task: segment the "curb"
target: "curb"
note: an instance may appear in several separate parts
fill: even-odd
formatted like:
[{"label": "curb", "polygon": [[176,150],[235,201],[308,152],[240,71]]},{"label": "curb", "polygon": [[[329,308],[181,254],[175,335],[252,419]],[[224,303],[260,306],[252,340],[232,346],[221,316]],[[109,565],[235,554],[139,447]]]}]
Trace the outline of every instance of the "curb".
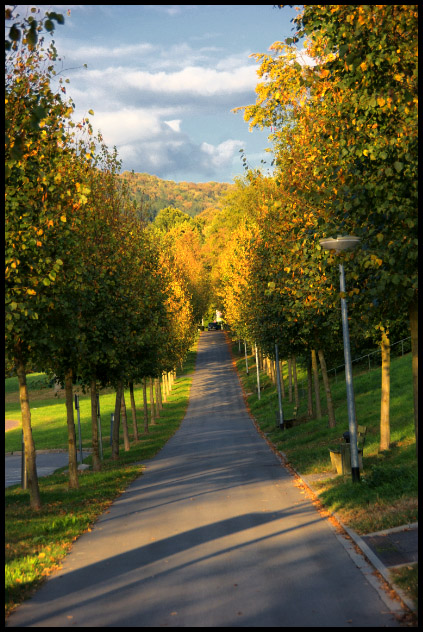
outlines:
[{"label": "curb", "polygon": [[[287,455],[277,449],[275,445],[271,442],[260,428],[258,423],[250,409],[247,397],[236,364],[236,360],[233,356],[231,342],[225,331],[225,336],[232,360],[232,364],[238,377],[247,411],[256,429],[271,449],[280,460],[282,465],[308,489],[312,496],[314,501],[317,502],[328,517],[334,519],[345,533],[354,543],[359,549],[364,558],[370,563],[381,576],[400,601],[411,613],[416,613],[416,607],[413,602],[405,592],[393,582],[388,569],[379,559],[357,533],[344,524],[336,512],[331,512],[322,506],[319,497],[308,482],[297,472],[289,462]],[[402,531],[412,525],[402,525],[404,526],[395,528],[396,531]],[[413,523],[414,526],[419,523]]]},{"label": "curb", "polygon": [[[358,547],[365,557],[380,574],[392,590],[396,593],[398,597],[407,607],[412,612],[416,612],[416,608],[413,602],[405,592],[393,582],[388,569],[377,556],[357,533],[349,527],[344,524],[337,513],[328,511],[329,514],[335,518],[342,528]],[[292,468],[297,476],[318,500],[318,496],[307,481],[297,472]],[[400,531],[419,524],[414,522],[412,525],[408,524],[387,531],[391,532],[396,531]],[[283,453],[284,458],[288,458]]]}]

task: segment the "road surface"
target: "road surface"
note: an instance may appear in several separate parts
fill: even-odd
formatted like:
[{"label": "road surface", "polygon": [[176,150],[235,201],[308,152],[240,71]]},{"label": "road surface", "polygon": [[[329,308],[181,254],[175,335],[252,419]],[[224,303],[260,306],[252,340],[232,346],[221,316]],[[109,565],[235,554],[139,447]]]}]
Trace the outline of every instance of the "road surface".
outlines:
[{"label": "road surface", "polygon": [[321,516],[256,430],[245,408],[238,378],[233,368],[223,332],[214,331],[201,334],[189,406],[181,427],[156,457],[147,463],[147,469],[95,524],[92,532],[83,535],[74,545],[61,570],[52,575],[35,595],[10,616],[7,626],[69,627],[395,627],[399,625],[385,601],[356,565],[326,519]]}]

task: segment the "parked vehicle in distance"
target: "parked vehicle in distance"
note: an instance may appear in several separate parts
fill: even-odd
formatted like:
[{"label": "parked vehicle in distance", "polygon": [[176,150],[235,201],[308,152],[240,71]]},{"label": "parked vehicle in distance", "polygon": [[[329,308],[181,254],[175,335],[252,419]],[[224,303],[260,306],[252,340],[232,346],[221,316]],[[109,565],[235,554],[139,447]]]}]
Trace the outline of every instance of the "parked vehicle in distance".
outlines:
[{"label": "parked vehicle in distance", "polygon": [[215,322],[211,322],[209,323],[208,324],[208,331],[216,330],[220,330],[221,328],[221,327],[220,323]]}]

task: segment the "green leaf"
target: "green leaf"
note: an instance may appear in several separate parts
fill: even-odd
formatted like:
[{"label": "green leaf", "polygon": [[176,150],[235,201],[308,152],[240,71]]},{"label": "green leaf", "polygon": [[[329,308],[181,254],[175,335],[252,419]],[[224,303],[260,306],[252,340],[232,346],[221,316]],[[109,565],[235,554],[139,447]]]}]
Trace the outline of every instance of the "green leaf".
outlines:
[{"label": "green leaf", "polygon": [[403,168],[403,163],[398,161],[395,161],[394,164],[394,166],[397,171],[397,172],[401,172],[401,171]]},{"label": "green leaf", "polygon": [[10,39],[13,41],[17,41],[20,39],[21,33],[20,31],[15,24],[10,28],[9,35]]}]

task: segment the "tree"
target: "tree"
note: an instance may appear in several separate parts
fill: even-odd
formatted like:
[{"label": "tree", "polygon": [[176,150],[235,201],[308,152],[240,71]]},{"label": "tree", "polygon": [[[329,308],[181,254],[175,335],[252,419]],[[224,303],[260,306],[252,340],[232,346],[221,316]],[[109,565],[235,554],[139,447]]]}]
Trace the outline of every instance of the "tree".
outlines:
[{"label": "tree", "polygon": [[[44,30],[52,31],[54,27],[52,19],[63,22],[57,13],[38,23],[32,16],[11,26],[6,46],[6,141],[5,148],[6,182],[5,225],[6,249],[6,355],[14,359],[20,386],[25,455],[31,508],[38,510],[41,504],[35,463],[35,448],[32,436],[29,402],[25,376],[27,363],[34,359],[34,351],[40,332],[39,318],[49,305],[49,288],[53,287],[64,262],[58,256],[58,236],[66,240],[70,234],[66,213],[75,205],[81,205],[81,198],[71,174],[65,170],[65,178],[61,175],[64,165],[69,165],[73,154],[65,126],[73,108],[51,89],[50,81],[54,72],[52,63],[57,57],[53,44],[45,51],[37,35]],[[6,8],[6,20],[14,20],[13,13]]]},{"label": "tree", "polygon": [[[417,5],[307,5],[297,20],[298,36],[307,35],[311,40],[310,52],[320,58],[319,71],[329,81],[330,87],[324,97],[331,115],[324,131],[340,149],[341,164],[345,165],[344,178],[339,189],[339,198],[348,200],[342,209],[338,204],[332,210],[335,223],[342,221],[348,230],[354,230],[362,236],[369,250],[381,263],[370,294],[381,302],[389,302],[392,312],[405,304],[408,308],[412,340],[417,341],[417,204],[417,22],[418,14]],[[417,346],[413,350],[414,413],[417,445],[418,427],[417,398]],[[322,142],[322,135],[317,133],[315,142]],[[331,175],[335,178],[336,168],[332,164]]]},{"label": "tree", "polygon": [[[273,44],[274,55],[255,55],[261,63],[259,74],[265,80],[257,85],[257,103],[244,109],[251,126],[272,127],[277,178],[284,184],[291,197],[290,207],[311,216],[310,236],[321,237],[344,231],[362,236],[364,248],[352,256],[355,263],[349,267],[347,281],[354,298],[359,294],[385,305],[385,318],[391,318],[404,304],[408,305],[411,323],[415,321],[417,292],[416,149],[417,140],[416,91],[417,70],[416,63],[416,6],[370,5],[307,5],[296,21],[299,29],[294,38]],[[313,66],[301,62],[295,43],[306,34],[306,53],[315,61]],[[369,279],[357,288],[359,266],[367,267]],[[326,262],[335,263],[329,255]],[[402,260],[398,268],[394,262]]]}]

